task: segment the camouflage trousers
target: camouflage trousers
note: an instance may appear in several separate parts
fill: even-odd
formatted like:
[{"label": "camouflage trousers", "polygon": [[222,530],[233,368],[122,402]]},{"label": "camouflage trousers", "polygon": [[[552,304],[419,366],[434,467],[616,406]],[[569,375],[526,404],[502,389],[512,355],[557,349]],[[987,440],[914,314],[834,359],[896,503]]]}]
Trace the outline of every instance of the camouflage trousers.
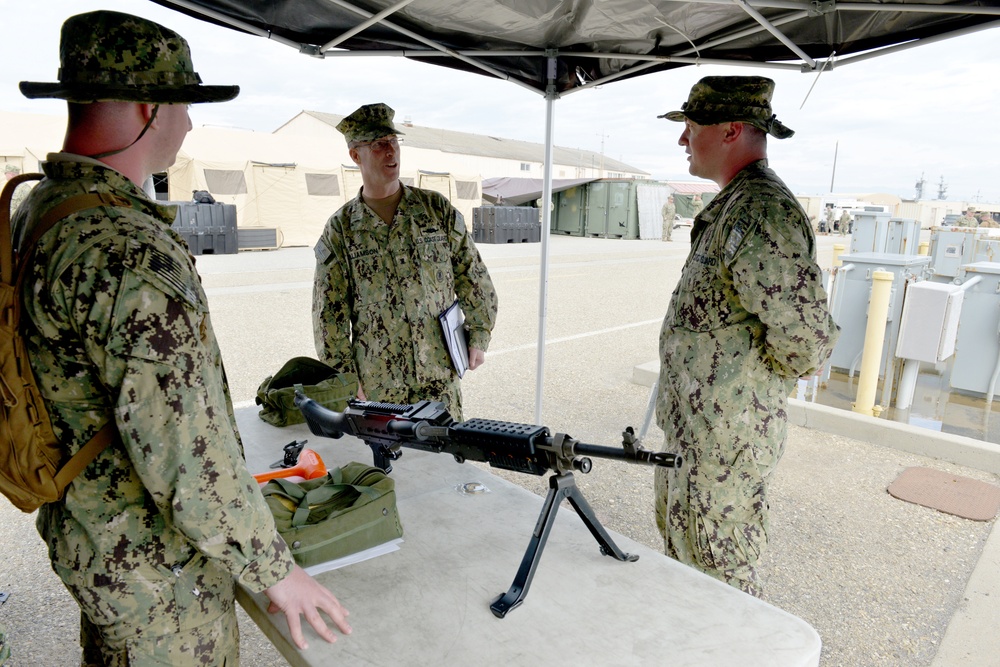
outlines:
[{"label": "camouflage trousers", "polygon": [[[680,470],[656,467],[654,486],[656,523],[664,541],[666,555],[754,596],[761,597],[762,591],[757,569],[761,554],[766,547],[769,524],[766,497],[766,480],[745,470],[733,475],[731,466],[711,466],[701,462],[689,467],[690,458],[685,455],[685,464]],[[749,482],[740,484],[737,479]]]},{"label": "camouflage trousers", "polygon": [[672,220],[668,221],[664,220],[662,228],[662,241],[671,241],[674,224]]},{"label": "camouflage trousers", "polygon": [[231,574],[215,567],[199,554],[182,566],[166,567],[143,564],[113,583],[97,580],[87,587],[80,587],[80,579],[57,569],[68,588],[81,606],[81,645],[83,649],[83,665],[107,667],[191,667],[207,665],[239,666],[239,637],[235,607],[235,586]]}]

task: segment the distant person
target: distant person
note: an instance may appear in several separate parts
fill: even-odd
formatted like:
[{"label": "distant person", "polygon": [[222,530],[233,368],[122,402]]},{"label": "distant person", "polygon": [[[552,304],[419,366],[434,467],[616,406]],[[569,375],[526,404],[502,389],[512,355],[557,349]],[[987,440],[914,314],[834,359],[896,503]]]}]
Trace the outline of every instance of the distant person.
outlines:
[{"label": "distant person", "polygon": [[362,106],[336,125],[347,141],[351,158],[360,167],[363,185],[358,195],[330,217],[315,249],[317,261],[313,297],[313,318],[316,347],[322,361],[344,372],[355,372],[359,380],[359,399],[408,405],[424,399],[443,401],[454,419],[463,419],[459,377],[450,359],[438,318],[457,298],[466,318],[470,371],[483,364],[497,313],[497,295],[487,270],[459,212],[439,193],[401,184],[398,132],[393,123],[394,110],[381,103]]},{"label": "distant person", "polygon": [[67,18],[61,31],[59,83],[20,82],[25,97],[66,99],[69,118],[62,152],[49,154],[42,166],[46,178],[29,193],[13,222],[21,237],[30,233],[43,216],[83,192],[103,194],[110,203],[69,214],[41,237],[25,273],[22,301],[28,355],[57,436],[73,454],[110,420],[119,437],[70,483],[62,500],[41,506],[36,522],[55,571],[81,608],[80,639],[84,665],[236,665],[240,655],[234,588],[237,583],[270,599],[272,610],[285,612],[294,644],[305,648],[300,616],[304,615],[322,638],[336,641],[321,612],[347,633],[346,612],[334,596],[297,566],[275,527],[273,517],[247,468],[204,290],[187,247],[170,228],[177,209],[153,203],[140,187],[151,174],[170,168],[190,127],[189,104],[232,100],[239,86],[204,86],[193,68],[188,44],[179,34],[148,20],[116,12],[98,11]]},{"label": "distant person", "polygon": [[833,232],[834,227],[834,223],[833,206],[827,206],[825,210],[824,221],[822,226],[822,230],[824,234],[828,234]]},{"label": "distant person", "polygon": [[703,209],[704,205],[700,194],[694,194],[692,200],[692,218],[696,218]]},{"label": "distant person", "polygon": [[798,378],[814,373],[828,358],[839,332],[828,311],[822,273],[815,260],[816,243],[804,209],[767,163],[767,135],[782,139],[794,134],[771,114],[772,80],[754,76],[705,77],[695,85],[682,109],[659,116],[685,123],[678,143],[687,150],[690,174],[716,182],[721,189],[695,222],[691,232],[691,250],[665,316],[659,339],[660,368],[657,418],[665,434],[665,450],[683,456],[684,466],[678,470],[657,468],[655,490],[656,519],[668,555],[751,594],[762,594],[757,568],[769,534],[769,481],[785,447],[788,398]]},{"label": "distant person", "polygon": [[996,228],[1000,226],[994,218],[992,213],[985,211],[980,213],[979,223],[978,227],[989,228]]},{"label": "distant person", "polygon": [[849,233],[849,229],[851,222],[851,217],[847,209],[844,209],[840,217],[839,222],[839,226],[838,230],[840,236],[844,236]]},{"label": "distant person", "polygon": [[662,240],[666,242],[672,240],[672,232],[675,224],[676,208],[673,195],[670,195],[663,206],[661,211],[663,227],[662,230]]},{"label": "distant person", "polygon": [[979,221],[976,217],[975,213],[975,209],[973,206],[969,206],[961,217],[958,218],[954,223],[954,227],[959,227],[974,228],[979,226]]}]

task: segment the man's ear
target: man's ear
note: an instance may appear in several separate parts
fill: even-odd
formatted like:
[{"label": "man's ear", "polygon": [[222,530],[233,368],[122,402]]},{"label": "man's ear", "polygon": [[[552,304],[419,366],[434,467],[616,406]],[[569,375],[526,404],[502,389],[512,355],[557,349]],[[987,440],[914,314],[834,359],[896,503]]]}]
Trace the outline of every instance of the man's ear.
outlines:
[{"label": "man's ear", "polygon": [[354,163],[360,166],[359,152],[358,152],[357,148],[349,148],[349,155]]},{"label": "man's ear", "polygon": [[[158,105],[149,103],[139,103],[139,111],[143,125],[150,122],[150,120],[153,116],[155,110]],[[150,125],[152,130],[157,124],[157,120],[153,118],[153,121]]]},{"label": "man's ear", "polygon": [[728,122],[723,134],[723,143],[731,143],[739,139],[743,132],[745,125],[741,122]]}]

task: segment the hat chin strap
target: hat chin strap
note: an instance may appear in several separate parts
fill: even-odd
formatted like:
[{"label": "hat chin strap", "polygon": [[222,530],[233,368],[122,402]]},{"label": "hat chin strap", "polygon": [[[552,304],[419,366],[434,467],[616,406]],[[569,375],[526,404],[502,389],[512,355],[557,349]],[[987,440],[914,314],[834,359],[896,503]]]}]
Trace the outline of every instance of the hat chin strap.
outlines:
[{"label": "hat chin strap", "polygon": [[135,145],[144,135],[148,130],[155,119],[160,105],[156,103],[149,119],[137,137],[129,144],[122,148],[86,156],[94,159],[99,159],[115,155],[123,152]]}]

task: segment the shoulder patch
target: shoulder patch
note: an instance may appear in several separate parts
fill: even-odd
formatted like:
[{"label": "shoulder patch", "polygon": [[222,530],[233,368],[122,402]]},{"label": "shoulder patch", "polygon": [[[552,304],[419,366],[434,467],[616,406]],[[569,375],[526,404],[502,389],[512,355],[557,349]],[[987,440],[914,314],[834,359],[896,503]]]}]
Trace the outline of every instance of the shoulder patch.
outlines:
[{"label": "shoulder patch", "polygon": [[196,309],[203,310],[207,305],[203,303],[201,287],[193,268],[167,252],[156,244],[143,244],[130,238],[125,256],[124,262],[127,267],[166,293],[176,295]]},{"label": "shoulder patch", "polygon": [[314,247],[314,254],[318,264],[326,264],[332,253],[331,249],[320,238]]},{"label": "shoulder patch", "polygon": [[756,218],[751,220],[746,218],[740,218],[735,224],[729,234],[724,246],[723,260],[726,265],[731,264],[742,245],[744,240],[756,226],[757,222]]}]

